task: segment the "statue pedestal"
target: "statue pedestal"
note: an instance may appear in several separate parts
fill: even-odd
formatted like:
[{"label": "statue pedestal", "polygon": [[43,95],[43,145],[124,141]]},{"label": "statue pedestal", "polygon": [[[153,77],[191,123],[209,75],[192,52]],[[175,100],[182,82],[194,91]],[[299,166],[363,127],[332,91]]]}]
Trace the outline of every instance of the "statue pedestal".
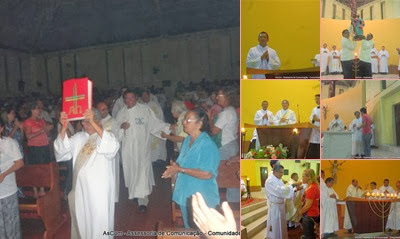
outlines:
[{"label": "statue pedestal", "polygon": [[329,159],[333,159],[352,158],[352,132],[346,131],[335,131],[337,132],[330,131],[327,131],[323,132],[323,141],[322,158]]}]

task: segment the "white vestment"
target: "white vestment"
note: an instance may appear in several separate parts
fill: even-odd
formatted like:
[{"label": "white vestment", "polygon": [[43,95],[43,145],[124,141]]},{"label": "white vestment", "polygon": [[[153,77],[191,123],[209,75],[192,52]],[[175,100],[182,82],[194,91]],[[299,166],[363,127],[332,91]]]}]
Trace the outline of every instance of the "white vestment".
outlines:
[{"label": "white vestment", "polygon": [[371,50],[371,69],[372,73],[376,73],[375,74],[379,72],[378,69],[378,51],[374,48],[372,49]]},{"label": "white vestment", "polygon": [[[364,192],[360,189],[355,187],[351,184],[350,184],[347,189],[346,192],[346,197],[356,197],[361,198]],[[345,208],[344,226],[345,229],[352,229],[352,226],[349,214],[347,208],[347,204]]]},{"label": "white vestment", "polygon": [[[391,207],[389,215],[387,220],[386,229],[399,230],[400,230],[400,202],[394,202],[396,203],[391,203]],[[397,193],[397,198],[400,199],[400,192],[398,195]]]},{"label": "white vestment", "polygon": [[340,58],[336,58],[336,57],[340,57],[340,52],[337,50],[332,50],[330,53],[329,71],[329,73],[341,72],[340,71],[340,67],[341,61],[340,63]]},{"label": "white vestment", "polygon": [[116,117],[120,109],[121,110],[125,105],[123,96],[122,96],[118,98],[115,102],[112,109],[112,117]]},{"label": "white vestment", "polygon": [[[268,46],[262,47],[261,45],[257,45],[257,46],[250,48],[250,49],[247,56],[246,63],[247,67],[251,68],[269,70],[277,70],[280,68],[281,64],[280,60],[275,50],[271,48]],[[256,75],[252,75],[252,79],[265,79],[265,75],[263,74],[254,74]],[[268,49],[269,58],[268,62],[266,59],[261,60],[261,57]]]},{"label": "white vestment", "polygon": [[[152,135],[151,138],[151,147],[150,145],[151,151],[151,159],[153,163],[159,159],[165,161],[167,157],[166,144],[166,140],[164,140]],[[152,100],[151,99],[148,103],[144,103],[144,105],[147,105],[154,113],[159,120],[164,121],[164,115],[161,107],[158,101]]]},{"label": "white vestment", "polygon": [[[113,131],[120,142],[122,142],[121,152],[124,175],[125,185],[128,189],[129,193],[129,199],[137,198],[142,199],[151,194],[152,188],[155,184],[154,179],[151,156],[151,134],[161,138],[160,133],[163,131],[168,134],[170,125],[163,122],[158,119],[150,108],[137,102],[136,105],[129,109],[125,105],[119,112],[113,124]],[[125,122],[130,124],[129,128],[125,130],[120,128],[121,124]]]},{"label": "white vestment", "polygon": [[379,65],[379,72],[382,73],[388,73],[388,62],[389,54],[387,50],[380,50],[378,54],[380,60]]},{"label": "white vestment", "polygon": [[[322,200],[321,204],[322,216],[321,225],[322,233],[331,233],[335,232],[339,230],[339,226],[337,210],[337,206],[336,204],[339,197],[337,193],[335,192],[333,188],[326,187],[326,184],[324,190],[322,190],[322,184],[321,187],[321,200]],[[336,196],[336,199],[329,196],[333,194]]]},{"label": "white vestment", "polygon": [[290,186],[285,186],[282,181],[272,174],[265,182],[265,187],[267,199],[268,208],[267,221],[267,239],[287,239],[288,237],[286,221],[285,202],[285,198],[292,198],[294,194],[294,189]]},{"label": "white vestment", "polygon": [[352,137],[352,155],[360,155],[360,156],[364,154],[363,150],[362,141],[362,129],[358,129],[362,124],[362,119],[360,116],[358,119],[354,119],[349,126],[349,130],[353,132]]},{"label": "white vestment", "polygon": [[[288,109],[286,110],[282,109],[278,111],[275,116],[274,125],[282,125],[295,124],[297,121],[295,113],[292,110]],[[287,120],[284,122],[280,122],[280,120],[283,118]]]},{"label": "white vestment", "polygon": [[320,52],[321,57],[320,61],[321,67],[321,73],[327,73],[327,68],[330,55],[330,52],[328,48],[321,48],[321,54]]},{"label": "white vestment", "polygon": [[371,146],[375,146],[374,131],[375,127],[373,123],[371,123],[371,140],[370,144]]},{"label": "white vestment", "polygon": [[343,131],[344,129],[344,125],[341,119],[333,119],[329,124],[329,131]]},{"label": "white vestment", "polygon": [[[254,123],[255,125],[266,126],[272,125],[274,120],[274,116],[272,112],[267,109],[268,110],[265,110],[261,109],[257,111],[254,117]],[[260,147],[260,143],[258,138],[257,129],[254,129],[252,141],[254,139],[256,139],[256,149]],[[263,117],[266,113],[268,115],[268,119],[263,118]]]},{"label": "white vestment", "polygon": [[[77,178],[75,186],[72,190],[74,192],[76,219],[80,237],[91,239],[104,238],[103,231],[114,231],[114,214],[115,184],[113,172],[113,161],[119,148],[119,143],[113,134],[104,130],[102,139],[97,134],[89,136],[86,132],[79,132],[70,138],[66,137],[62,140],[59,135],[54,142],[54,149],[57,162],[70,160],[72,157],[73,163],[73,167],[75,167],[76,159],[90,137],[97,137],[96,142],[97,146],[90,156],[79,171],[78,175],[73,176]],[[112,239],[112,236],[107,237]]]},{"label": "white vestment", "polygon": [[395,190],[390,186],[385,187],[383,184],[379,189],[379,192],[382,193],[386,193],[386,191],[389,193],[395,193]]},{"label": "white vestment", "polygon": [[314,67],[319,67],[320,65],[320,54],[316,54],[313,60]]},{"label": "white vestment", "polygon": [[[117,202],[119,201],[119,197],[120,177],[120,158],[121,150],[118,150],[117,154],[116,154],[113,166],[113,170],[115,177],[115,202]],[[108,114],[105,118],[101,119],[101,123],[104,130],[106,130],[110,132],[112,132],[112,124],[114,120],[114,118],[110,117],[112,116]]]},{"label": "white vestment", "polygon": [[313,109],[309,118],[310,122],[314,125],[318,127],[319,128],[312,128],[311,134],[310,138],[309,143],[318,144],[320,144],[320,133],[319,126],[320,128],[320,123],[319,121],[315,121],[313,122],[314,115],[316,115],[319,120],[320,118],[320,107],[318,106]]}]

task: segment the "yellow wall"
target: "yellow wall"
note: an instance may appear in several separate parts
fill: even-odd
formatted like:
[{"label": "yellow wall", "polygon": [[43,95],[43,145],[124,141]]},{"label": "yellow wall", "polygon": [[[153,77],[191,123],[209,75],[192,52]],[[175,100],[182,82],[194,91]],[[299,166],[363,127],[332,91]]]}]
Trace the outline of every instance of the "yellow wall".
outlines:
[{"label": "yellow wall", "polygon": [[[268,175],[272,170],[270,164],[270,160],[241,160],[241,176],[247,176],[250,180],[250,186],[261,186],[260,171],[260,167],[268,167]],[[281,178],[285,181],[289,181],[292,173],[299,173],[299,179],[301,179],[302,172],[306,169],[305,163],[310,163],[310,168],[314,169],[317,175],[319,174],[319,170],[318,166],[320,161],[318,160],[301,160],[300,163],[296,163],[295,160],[280,160],[281,163],[285,168],[289,170],[289,175],[285,175]],[[265,185],[263,183],[262,187]]]},{"label": "yellow wall", "polygon": [[[384,20],[379,20],[365,21],[364,35],[371,33],[374,35],[375,48],[379,51],[383,45],[384,45],[390,56],[389,59],[389,65],[398,65],[399,61],[399,57],[396,48],[400,47],[400,44],[398,40],[400,37],[400,19],[388,19]],[[325,19],[321,19],[321,43],[327,43],[330,50],[332,45],[336,45],[340,51],[341,47],[342,31],[350,26],[350,20],[341,20]],[[358,52],[361,43],[359,41],[355,51]]]},{"label": "yellow wall", "polygon": [[[308,122],[312,109],[316,106],[314,98],[314,95],[320,93],[320,82],[317,80],[267,80],[269,81],[261,80],[242,80],[242,86],[241,95],[242,99],[241,112],[241,120],[242,124],[247,123],[254,124],[254,116],[257,110],[261,110],[261,102],[266,99],[269,103],[269,110],[275,115],[278,110],[282,109],[281,102],[286,98],[290,103],[289,108],[293,110],[296,114],[297,120],[298,118],[297,104],[299,105],[299,109],[301,122]],[[246,140],[252,139],[253,129],[246,130]]]},{"label": "yellow wall", "polygon": [[[349,89],[342,94],[338,95],[334,97],[325,99],[321,99],[321,130],[323,131],[327,130],[330,121],[334,119],[334,114],[338,113],[340,118],[347,127],[350,124],[354,118],[354,112],[359,111],[362,106],[362,88],[360,82],[353,88]],[[328,106],[328,109],[325,120],[324,115],[322,109],[324,106]],[[327,84],[322,87],[329,87]]]},{"label": "yellow wall", "polygon": [[[374,180],[377,184],[378,188],[383,185],[383,179],[388,178],[392,187],[395,188],[395,184],[397,180],[400,180],[400,175],[398,170],[400,167],[400,160],[388,160],[384,161],[372,160],[347,160],[343,165],[339,167],[339,170],[337,174],[337,183],[333,187],[338,194],[341,199],[345,198],[347,188],[351,183],[352,179],[357,179],[360,186],[364,189],[366,184],[368,184]],[[321,165],[321,169],[325,171],[325,179],[331,176],[331,165],[329,160],[322,160]],[[338,163],[343,162],[339,160]]]},{"label": "yellow wall", "polygon": [[242,22],[241,23],[241,54],[242,64],[241,62],[242,75],[246,74],[246,60],[247,54],[250,48],[258,45],[258,34],[263,31],[268,32],[270,39],[268,45],[272,48],[276,50],[281,61],[281,70],[306,68],[313,67],[311,60],[315,55],[319,53],[319,40],[320,32],[319,28],[320,10],[319,0],[242,0],[241,7]]}]

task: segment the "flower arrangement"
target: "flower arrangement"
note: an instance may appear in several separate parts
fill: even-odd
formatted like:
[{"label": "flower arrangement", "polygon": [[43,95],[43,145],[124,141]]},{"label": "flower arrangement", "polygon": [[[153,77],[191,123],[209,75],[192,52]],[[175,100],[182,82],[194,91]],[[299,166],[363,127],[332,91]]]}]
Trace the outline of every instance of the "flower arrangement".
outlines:
[{"label": "flower arrangement", "polygon": [[289,150],[281,144],[280,144],[276,147],[272,146],[274,145],[263,146],[257,149],[252,149],[245,155],[245,159],[284,159],[288,158],[289,152]]}]

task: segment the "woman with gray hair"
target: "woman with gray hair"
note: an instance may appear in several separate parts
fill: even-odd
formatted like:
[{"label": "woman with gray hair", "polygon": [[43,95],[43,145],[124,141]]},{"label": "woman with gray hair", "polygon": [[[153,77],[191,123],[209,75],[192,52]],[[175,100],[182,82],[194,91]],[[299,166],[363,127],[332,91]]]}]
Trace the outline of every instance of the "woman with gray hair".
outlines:
[{"label": "woman with gray hair", "polygon": [[173,117],[177,120],[176,124],[171,126],[172,132],[173,133],[169,135],[164,132],[160,132],[162,137],[167,139],[176,143],[175,151],[179,151],[182,143],[185,138],[188,134],[184,132],[183,124],[183,121],[188,110],[184,102],[182,101],[176,100],[172,102],[171,111]]}]

